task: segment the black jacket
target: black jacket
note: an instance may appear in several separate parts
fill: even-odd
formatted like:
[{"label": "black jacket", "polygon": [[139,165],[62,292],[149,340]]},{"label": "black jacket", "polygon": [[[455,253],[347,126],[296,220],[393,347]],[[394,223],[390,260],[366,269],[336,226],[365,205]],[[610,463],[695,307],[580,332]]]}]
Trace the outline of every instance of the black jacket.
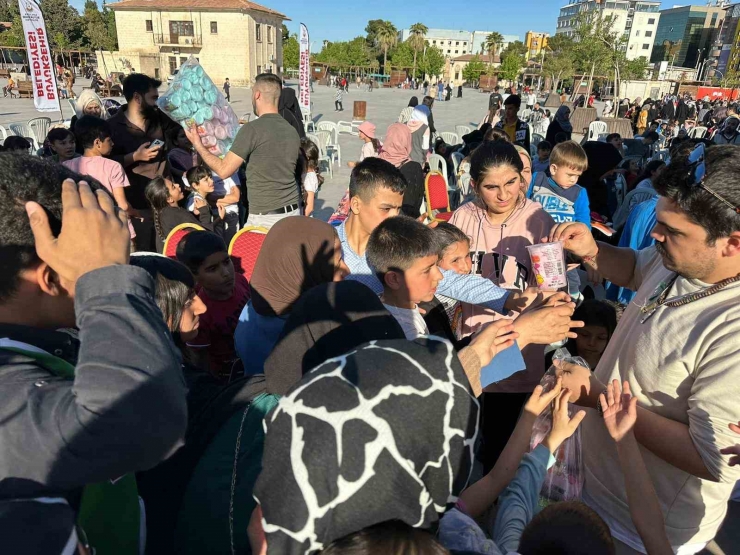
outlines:
[{"label": "black jacket", "polygon": [[76,367],[74,380],[58,377],[30,357],[0,348],[0,529],[6,552],[27,553],[27,537],[20,538],[14,510],[5,510],[19,499],[48,498],[66,499],[69,504],[25,503],[30,515],[35,514],[33,534],[40,538],[60,537],[60,523],[69,526],[83,486],[117,477],[156,465],[180,445],[185,434],[187,419],[185,383],[180,368],[180,355],[154,302],[154,281],[145,270],[127,265],[99,269],[82,276],[76,284],[75,308],[80,341],[66,333],[23,326],[0,325],[0,338],[21,342],[65,360]]},{"label": "black jacket", "polygon": [[[521,146],[529,152],[530,148],[530,128],[528,123],[518,119],[517,121],[515,133],[516,135],[514,144]],[[504,132],[504,120],[502,119],[493,127]]]}]

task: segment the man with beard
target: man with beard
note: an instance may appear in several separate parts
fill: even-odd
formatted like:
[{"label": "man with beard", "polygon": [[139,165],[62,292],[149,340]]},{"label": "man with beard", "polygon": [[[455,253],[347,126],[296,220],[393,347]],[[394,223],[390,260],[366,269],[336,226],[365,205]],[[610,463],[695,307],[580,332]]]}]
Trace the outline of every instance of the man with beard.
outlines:
[{"label": "man with beard", "polygon": [[155,251],[154,228],[151,210],[144,193],[147,184],[156,176],[169,176],[166,153],[163,144],[155,145],[155,141],[163,141],[178,124],[159,111],[156,101],[159,97],[158,88],[162,82],[143,74],[132,73],[123,80],[123,93],[127,103],[108,121],[111,128],[111,136],[114,146],[110,158],[120,163],[125,169],[130,185],[125,189],[127,200],[132,208],[139,213],[131,218],[136,234],[135,242],[137,250]]},{"label": "man with beard", "polygon": [[740,145],[740,133],[737,131],[740,124],[740,118],[736,115],[730,115],[725,120],[720,130],[716,132],[713,138],[713,142],[716,144],[733,145]]},{"label": "man with beard", "polygon": [[211,153],[202,143],[200,137],[194,127],[185,132],[204,163],[224,179],[230,177],[246,162],[247,193],[249,206],[247,225],[258,226],[269,228],[278,221],[288,216],[300,215],[299,188],[296,177],[296,169],[300,153],[300,139],[297,130],[280,115],[278,106],[283,84],[277,75],[264,73],[257,76],[252,91],[253,110],[259,119],[242,126],[234,140],[230,151],[221,159]]},{"label": "man with beard", "polygon": [[[623,316],[594,372],[577,365],[562,366],[563,386],[572,392],[570,401],[601,411],[597,398],[613,380],[628,382],[638,400],[635,432],[663,510],[667,535],[674,550],[685,555],[699,552],[715,535],[724,518],[734,484],[740,477],[740,466],[729,466],[728,448],[738,442],[728,426],[738,422],[737,400],[740,392],[737,370],[740,360],[737,343],[740,326],[740,186],[736,177],[740,167],[740,150],[732,146],[716,146],[705,151],[702,143],[689,153],[676,157],[654,184],[658,194],[655,226],[651,234],[657,245],[638,251],[595,242],[587,226],[577,223],[560,224],[551,231],[549,241],[565,240],[565,248],[614,284],[638,291]],[[583,498],[607,522],[616,541],[616,554],[647,552],[630,518],[624,482],[615,448],[597,414],[591,414],[582,424],[585,483]]]}]

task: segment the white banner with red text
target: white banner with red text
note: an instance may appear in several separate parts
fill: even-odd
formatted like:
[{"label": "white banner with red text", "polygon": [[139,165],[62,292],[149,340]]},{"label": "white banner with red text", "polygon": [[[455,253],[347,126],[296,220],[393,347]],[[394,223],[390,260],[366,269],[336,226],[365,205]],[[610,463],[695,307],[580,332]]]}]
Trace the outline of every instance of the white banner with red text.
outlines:
[{"label": "white banner with red text", "polygon": [[311,77],[310,58],[310,47],[308,29],[302,22],[300,25],[300,35],[299,39],[300,51],[299,76],[299,105],[303,113],[310,113],[310,81]]},{"label": "white banner with red text", "polygon": [[30,72],[33,85],[34,103],[37,110],[41,112],[59,111],[60,107],[56,80],[54,72],[52,55],[43,16],[39,6],[32,0],[19,0],[20,13],[26,45]]}]

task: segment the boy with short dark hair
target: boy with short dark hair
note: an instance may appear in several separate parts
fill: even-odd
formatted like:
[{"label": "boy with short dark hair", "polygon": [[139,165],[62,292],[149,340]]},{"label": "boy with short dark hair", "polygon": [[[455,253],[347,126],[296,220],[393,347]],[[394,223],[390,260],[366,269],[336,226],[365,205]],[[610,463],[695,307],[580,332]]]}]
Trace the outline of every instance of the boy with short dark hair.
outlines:
[{"label": "boy with short dark hair", "polygon": [[223,89],[227,102],[230,102],[230,85],[229,78],[225,78],[225,81],[223,85]]},{"label": "boy with short dark hair", "polygon": [[549,169],[550,163],[549,158],[552,150],[552,146],[548,141],[544,140],[537,143],[537,157],[532,160],[532,173],[545,172]]},{"label": "boy with short dark hair", "polygon": [[242,274],[235,273],[233,264],[223,240],[216,234],[206,231],[192,231],[184,237],[178,245],[176,255],[178,260],[186,265],[193,274],[197,282],[196,293],[207,307],[207,312],[200,316],[198,336],[192,341],[188,345],[214,376],[226,382],[232,374],[232,366],[238,359],[234,345],[234,333],[242,310],[251,296],[249,284]]},{"label": "boy with short dark hair", "polygon": [[588,166],[588,160],[584,149],[574,141],[566,141],[555,146],[550,155],[550,178],[543,172],[534,173],[527,197],[541,204],[557,223],[579,221],[590,227],[591,221],[588,195],[585,189],[577,184],[578,179]]},{"label": "boy with short dark hair", "polygon": [[437,265],[439,258],[438,241],[433,229],[411,218],[400,216],[387,219],[376,228],[371,235],[367,247],[367,261],[383,285],[382,303],[400,324],[408,340],[429,334],[429,330],[418,308],[418,303],[431,301],[443,276]]},{"label": "boy with short dark hair", "polygon": [[59,127],[50,130],[47,135],[47,139],[49,146],[54,153],[50,159],[62,163],[78,156],[75,150],[76,147],[75,136],[69,129]]},{"label": "boy with short dark hair", "polygon": [[493,127],[505,132],[509,138],[511,143],[521,146],[529,152],[530,146],[530,131],[529,124],[519,119],[518,112],[521,106],[521,97],[516,94],[510,94],[504,102],[504,117]]}]

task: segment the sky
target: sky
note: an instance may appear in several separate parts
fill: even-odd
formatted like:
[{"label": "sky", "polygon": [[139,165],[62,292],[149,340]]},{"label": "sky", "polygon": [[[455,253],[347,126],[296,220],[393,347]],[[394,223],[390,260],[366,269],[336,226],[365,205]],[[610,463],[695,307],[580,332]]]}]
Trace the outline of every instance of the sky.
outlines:
[{"label": "sky", "polygon": [[[292,20],[286,23],[291,33],[298,33],[299,23],[305,23],[308,28],[313,51],[318,53],[324,40],[334,41],[349,40],[357,36],[364,36],[367,22],[372,19],[388,19],[400,30],[420,21],[430,28],[488,31],[518,35],[522,41],[527,30],[554,33],[560,7],[566,4],[567,0],[467,0],[451,2],[447,0],[425,0],[418,2],[398,0],[254,0],[284,14]],[[71,4],[81,12],[85,0],[71,0]],[[675,1],[662,2],[662,9],[674,7]],[[694,4],[706,4],[697,0]]]}]

